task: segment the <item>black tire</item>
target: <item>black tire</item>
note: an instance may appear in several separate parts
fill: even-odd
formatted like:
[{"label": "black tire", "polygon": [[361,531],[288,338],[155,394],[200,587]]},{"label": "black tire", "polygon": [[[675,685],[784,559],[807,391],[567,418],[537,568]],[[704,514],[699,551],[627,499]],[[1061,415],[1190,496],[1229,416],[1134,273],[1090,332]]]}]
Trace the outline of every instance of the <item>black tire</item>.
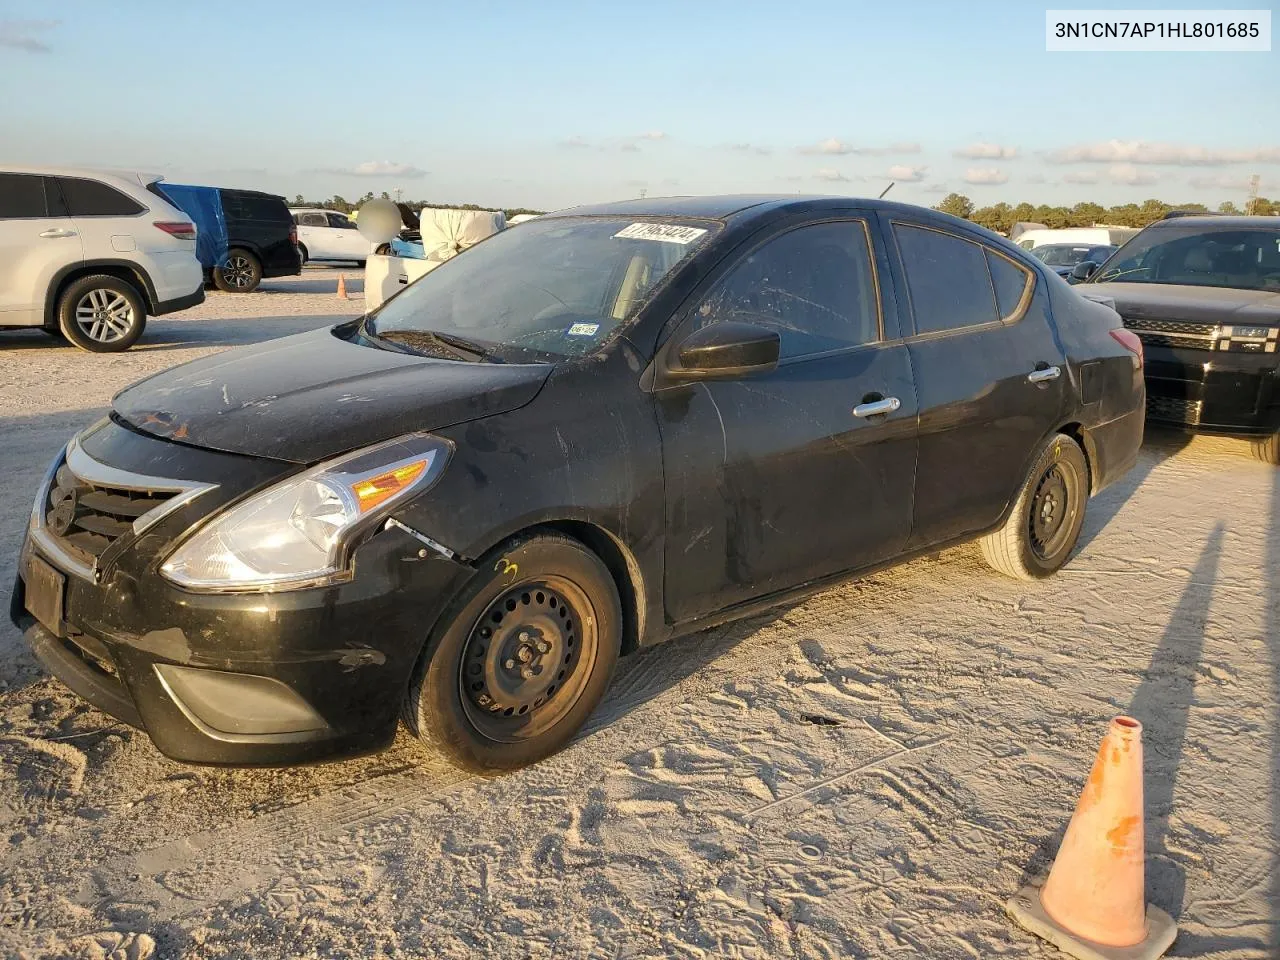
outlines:
[{"label": "black tire", "polygon": [[391,247],[389,243],[380,243],[375,250],[375,254],[380,255],[390,255],[391,251]]},{"label": "black tire", "polygon": [[304,245],[298,244],[297,248],[300,260],[300,267],[304,267],[308,261],[308,252]]},{"label": "black tire", "polygon": [[74,281],[60,295],[56,310],[59,333],[80,349],[96,353],[112,353],[126,351],[141,337],[146,325],[146,305],[142,294],[131,284],[117,277],[108,275],[90,275]]},{"label": "black tire", "polygon": [[356,266],[361,269],[364,269],[366,265],[366,261],[364,259],[355,261]]},{"label": "black tire", "polygon": [[1280,431],[1266,437],[1254,440],[1251,445],[1254,456],[1264,462],[1275,465],[1280,465]]},{"label": "black tire", "polygon": [[257,289],[262,279],[262,265],[254,254],[241,248],[232,248],[228,253],[226,264],[214,267],[212,272],[215,284],[220,291],[235,293],[249,293]]},{"label": "black tire", "polygon": [[450,608],[431,637],[404,701],[402,712],[407,727],[427,745],[461,768],[482,773],[515,769],[539,761],[566,746],[598,704],[608,686],[621,649],[622,615],[616,587],[604,563],[581,543],[553,532],[539,532],[512,540],[477,562],[479,573]]},{"label": "black tire", "polygon": [[1063,566],[1076,546],[1086,510],[1089,490],[1089,476],[1087,462],[1079,444],[1070,437],[1059,434],[1050,437],[1042,444],[1004,525],[981,539],[980,544],[985,561],[999,572],[1018,579],[1031,580],[1047,577]]}]

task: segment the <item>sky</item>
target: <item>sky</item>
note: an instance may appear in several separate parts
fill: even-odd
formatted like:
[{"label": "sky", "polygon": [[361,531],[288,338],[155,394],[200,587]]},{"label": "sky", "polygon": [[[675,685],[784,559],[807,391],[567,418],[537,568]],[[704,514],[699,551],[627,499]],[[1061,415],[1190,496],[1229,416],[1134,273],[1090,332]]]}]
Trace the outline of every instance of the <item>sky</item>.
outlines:
[{"label": "sky", "polygon": [[[405,199],[545,209],[638,196],[743,192],[877,195],[893,181],[892,199],[931,205],[952,190],[985,204],[1167,201],[1244,204],[1250,174],[1260,175],[1263,196],[1280,197],[1280,53],[1046,53],[1044,6],[1022,0],[890,3],[722,0],[615,2],[344,2],[281,0],[242,4],[130,0],[0,0],[0,161],[141,169],[182,182],[253,188],[312,199],[401,190]],[[1088,9],[1149,8],[1160,4],[1091,2]],[[1274,8],[1276,0],[1247,0],[1222,6]]]}]

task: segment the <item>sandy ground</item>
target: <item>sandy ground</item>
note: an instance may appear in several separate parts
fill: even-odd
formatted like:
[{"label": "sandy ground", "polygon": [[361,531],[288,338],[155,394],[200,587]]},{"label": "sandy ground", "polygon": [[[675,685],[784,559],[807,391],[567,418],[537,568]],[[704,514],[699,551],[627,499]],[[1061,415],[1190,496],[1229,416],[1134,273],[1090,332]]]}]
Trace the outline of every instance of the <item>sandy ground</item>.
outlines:
[{"label": "sandy ground", "polygon": [[[1078,554],[1058,578],[1031,586],[999,577],[964,547],[828,591],[789,609],[675,642],[624,660],[606,703],[575,746],[533,769],[487,781],[444,770],[404,735],[384,755],[286,772],[186,768],[162,758],[146,737],[97,713],[44,674],[6,621],[0,638],[0,955],[39,957],[670,957],[1059,957],[1006,919],[1001,904],[1027,878],[1048,868],[1110,715],[1129,711],[1146,723],[1148,897],[1180,920],[1174,957],[1276,958],[1280,869],[1280,471],[1253,461],[1242,443],[1152,435],[1136,470],[1092,502]],[[154,322],[140,348],[120,357],[89,357],[37,334],[0,334],[0,469],[11,496],[0,510],[0,582],[8,584],[34,485],[64,438],[103,411],[113,391],[146,373],[216,350],[308,329],[360,311],[360,301],[333,298],[336,271],[308,269],[301,279],[270,282],[255,296],[213,295],[197,310]]]}]

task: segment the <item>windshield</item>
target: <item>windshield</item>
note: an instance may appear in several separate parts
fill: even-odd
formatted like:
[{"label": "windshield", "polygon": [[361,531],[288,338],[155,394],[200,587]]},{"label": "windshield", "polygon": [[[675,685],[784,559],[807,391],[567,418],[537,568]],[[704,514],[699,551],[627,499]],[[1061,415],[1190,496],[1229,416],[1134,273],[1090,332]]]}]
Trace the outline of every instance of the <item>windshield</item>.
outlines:
[{"label": "windshield", "polygon": [[373,313],[365,328],[376,337],[431,332],[468,340],[488,348],[500,358],[504,350],[565,357],[586,355],[632,317],[651,292],[681,261],[707,242],[718,225],[712,222],[683,220],[643,221],[618,217],[533,219],[519,229],[501,232],[432,270]]},{"label": "windshield", "polygon": [[1091,249],[1088,245],[1052,244],[1034,248],[1030,253],[1049,266],[1073,266],[1083,261]]},{"label": "windshield", "polygon": [[1280,227],[1209,227],[1193,222],[1198,218],[1187,218],[1175,224],[1150,228],[1123,246],[1093,281],[1100,283],[1116,281],[1280,291]]}]

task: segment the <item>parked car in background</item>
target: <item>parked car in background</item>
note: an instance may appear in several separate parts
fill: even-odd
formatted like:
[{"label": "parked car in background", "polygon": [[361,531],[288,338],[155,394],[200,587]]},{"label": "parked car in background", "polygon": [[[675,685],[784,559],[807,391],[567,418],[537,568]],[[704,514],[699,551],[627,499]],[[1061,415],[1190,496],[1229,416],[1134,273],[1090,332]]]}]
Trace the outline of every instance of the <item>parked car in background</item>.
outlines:
[{"label": "parked car in background", "polygon": [[207,282],[226,292],[247,293],[257,289],[262,279],[299,274],[301,267],[295,226],[283,197],[257,191],[165,183],[154,185],[153,192],[170,200],[188,213],[197,223],[206,239],[198,247]]},{"label": "parked car in background", "polygon": [[143,334],[147,315],[158,316],[198,304],[204,299],[200,265],[195,255],[197,228],[190,218],[162,197],[147,191],[159,178],[145,175],[72,168],[9,166],[0,168],[0,328],[37,327],[62,336],[79,348],[97,353],[127,350]]},{"label": "parked car in background", "polygon": [[1032,248],[1031,254],[1070,282],[1073,268],[1080,263],[1087,261],[1100,265],[1120,247],[1111,245],[1063,244],[1047,244]]},{"label": "parked car in background", "polygon": [[368,255],[374,252],[375,245],[363,237],[353,219],[338,211],[301,208],[291,208],[290,212],[297,229],[299,253],[304,264],[308,261],[351,261],[363,266]]},{"label": "parked car in background", "polygon": [[1017,245],[1026,250],[1032,250],[1040,246],[1050,244],[1107,245],[1119,246],[1141,232],[1136,228],[1102,227],[1078,227],[1076,228],[1044,229],[1030,229],[1019,234],[1016,241]]},{"label": "parked car in background", "polygon": [[1275,217],[1214,216],[1177,217],[1154,222],[1099,269],[1084,262],[1076,268],[1076,279],[1089,282],[1078,289],[1104,294],[1113,300],[1126,325],[1145,343],[1149,419],[1194,430],[1251,437],[1258,458],[1280,465],[1280,223]]},{"label": "parked car in background", "polygon": [[441,264],[365,317],[287,339],[204,358],[155,375],[115,396],[112,415],[77,435],[49,466],[22,550],[12,614],[49,670],[102,709],[147,731],[164,754],[186,761],[275,765],[379,748],[391,743],[399,720],[458,765],[479,771],[518,768],[565,746],[601,700],[620,653],[795,599],[846,576],[975,537],[993,568],[1023,579],[1049,576],[1069,560],[1090,498],[1135,463],[1144,430],[1141,345],[1109,307],[1087,300],[1018,248],[963,220],[895,202],[785,196],[654,199],[578,208],[506,229]]}]

